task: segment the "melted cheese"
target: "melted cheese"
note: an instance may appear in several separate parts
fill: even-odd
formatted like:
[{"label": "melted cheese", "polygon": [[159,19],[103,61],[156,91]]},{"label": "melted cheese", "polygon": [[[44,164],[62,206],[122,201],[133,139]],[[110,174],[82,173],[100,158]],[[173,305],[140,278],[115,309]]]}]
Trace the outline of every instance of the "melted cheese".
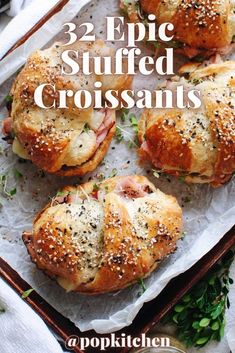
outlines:
[{"label": "melted cheese", "polygon": [[70,139],[70,142],[68,146],[66,155],[63,161],[64,164],[68,166],[73,166],[80,165],[90,159],[91,157],[95,152],[97,148],[96,142],[97,138],[96,137],[96,133],[92,130],[90,130],[86,132],[82,132],[81,134],[73,133]]},{"label": "melted cheese", "polygon": [[23,146],[22,145],[16,137],[13,142],[12,149],[13,153],[14,153],[20,157],[20,158],[25,159],[29,159],[29,156],[27,152]]}]

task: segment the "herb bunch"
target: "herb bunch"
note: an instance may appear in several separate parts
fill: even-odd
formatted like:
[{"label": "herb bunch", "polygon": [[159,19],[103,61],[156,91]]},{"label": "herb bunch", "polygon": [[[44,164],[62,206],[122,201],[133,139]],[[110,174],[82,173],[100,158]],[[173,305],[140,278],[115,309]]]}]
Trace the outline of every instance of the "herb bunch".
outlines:
[{"label": "herb bunch", "polygon": [[203,347],[211,340],[219,341],[223,338],[225,325],[225,312],[227,307],[229,308],[230,304],[228,296],[229,286],[233,281],[229,276],[229,269],[234,257],[234,252],[230,251],[199,283],[194,286],[188,294],[184,296],[180,302],[174,307],[172,311],[165,320],[165,323],[174,323],[177,327],[177,335],[180,340],[185,343],[187,347]]}]

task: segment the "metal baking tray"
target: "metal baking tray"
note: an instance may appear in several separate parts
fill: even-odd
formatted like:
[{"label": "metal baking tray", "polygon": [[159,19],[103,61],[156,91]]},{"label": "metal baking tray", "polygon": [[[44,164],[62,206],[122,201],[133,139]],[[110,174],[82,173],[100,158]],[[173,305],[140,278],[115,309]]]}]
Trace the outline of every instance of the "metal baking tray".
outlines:
[{"label": "metal baking tray", "polygon": [[[186,293],[212,268],[215,263],[221,259],[231,247],[235,246],[235,225],[222,239],[216,246],[191,268],[184,273],[173,279],[157,297],[144,305],[134,320],[131,325],[116,333],[117,338],[122,333],[136,337],[142,333],[146,333],[163,318],[180,299]],[[25,300],[62,339],[65,343],[70,336],[75,335],[79,337],[109,337],[109,334],[105,335],[100,335],[93,331],[82,332],[68,319],[58,312],[49,304],[34,290]],[[23,278],[0,257],[0,275],[20,296],[31,287]],[[30,37],[45,23],[53,16],[61,10],[70,0],[60,0],[56,5],[18,41],[15,44],[5,55],[4,58],[22,44]],[[110,348],[108,352],[127,353],[130,349]],[[77,353],[82,353],[81,349],[77,346],[72,350]],[[86,352],[92,353],[98,350],[87,347]]]}]

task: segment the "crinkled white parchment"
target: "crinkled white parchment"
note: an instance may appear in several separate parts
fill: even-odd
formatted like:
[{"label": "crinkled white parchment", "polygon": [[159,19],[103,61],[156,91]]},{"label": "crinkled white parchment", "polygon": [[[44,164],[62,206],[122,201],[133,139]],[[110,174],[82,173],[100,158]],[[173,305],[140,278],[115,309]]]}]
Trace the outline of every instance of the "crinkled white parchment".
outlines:
[{"label": "crinkled white parchment", "polygon": [[226,337],[229,345],[229,347],[232,353],[235,353],[235,300],[234,302],[235,295],[235,262],[231,265],[230,272],[230,277],[233,279],[234,283],[231,285],[229,293],[230,303],[230,307],[226,314],[226,320],[227,324],[225,328]]},{"label": "crinkled white parchment", "polygon": [[[105,159],[106,163],[100,167],[91,175],[86,176],[85,181],[91,176],[95,178],[102,172],[106,176],[111,176],[114,166],[117,170],[119,175],[140,174],[149,176],[156,186],[166,193],[176,196],[184,211],[184,229],[186,236],[179,242],[178,250],[163,262],[160,266],[149,278],[145,280],[147,289],[145,293],[140,296],[141,289],[138,284],[117,293],[113,293],[91,297],[74,293],[68,294],[53,281],[47,277],[33,265],[21,240],[21,235],[23,230],[31,229],[32,220],[36,212],[48,202],[50,196],[54,195],[57,189],[63,185],[81,182],[80,178],[62,178],[51,175],[45,175],[29,162],[20,163],[5,142],[1,142],[3,153],[0,164],[0,173],[9,175],[8,188],[17,187],[17,194],[10,200],[1,198],[2,206],[0,216],[0,255],[34,288],[54,307],[65,316],[69,318],[83,331],[93,329],[100,333],[105,333],[118,330],[130,324],[144,303],[156,297],[169,281],[174,277],[188,269],[212,248],[234,224],[235,214],[235,182],[234,178],[226,185],[218,189],[214,189],[206,185],[195,185],[189,186],[172,177],[162,176],[158,178],[152,176],[151,165],[143,169],[138,164],[138,157],[135,149],[128,149],[128,143],[122,142],[118,144],[114,141]],[[118,15],[118,1],[108,0],[93,1],[76,16],[75,21],[79,24],[86,21],[94,22],[96,26],[96,32],[99,37],[104,37],[105,15]],[[158,78],[154,76],[151,78],[135,77],[135,87],[152,89],[157,85]],[[8,93],[12,81],[12,77],[0,88],[0,100]],[[16,179],[13,174],[15,168],[23,174],[22,178]],[[3,107],[0,114],[4,117],[7,113]],[[61,33],[56,39],[61,39]],[[135,113],[140,116],[140,110]]]}]

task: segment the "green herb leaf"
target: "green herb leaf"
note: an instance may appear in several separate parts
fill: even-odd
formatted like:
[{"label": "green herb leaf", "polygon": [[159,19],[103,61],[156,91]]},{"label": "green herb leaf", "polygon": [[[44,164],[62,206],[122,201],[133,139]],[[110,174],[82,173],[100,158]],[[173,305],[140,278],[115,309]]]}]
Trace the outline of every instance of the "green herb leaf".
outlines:
[{"label": "green herb leaf", "polygon": [[175,49],[182,48],[183,47],[183,43],[179,41],[175,41],[173,40],[168,42],[168,46]]},{"label": "green herb leaf", "polygon": [[22,178],[23,176],[23,175],[19,170],[15,169],[14,168],[14,172],[13,170],[15,178],[18,179]]},{"label": "green herb leaf", "polygon": [[26,299],[34,290],[35,289],[31,288],[30,289],[25,291],[24,293],[23,291],[22,298],[22,299]]},{"label": "green herb leaf", "polygon": [[174,309],[176,311],[174,312],[180,313],[184,310],[184,306],[180,305],[176,305]]},{"label": "green herb leaf", "polygon": [[173,316],[173,323],[174,321],[177,325],[178,323],[178,314],[177,314]]},{"label": "green herb leaf", "polygon": [[220,336],[220,338],[221,340],[224,336],[225,330],[225,323],[223,322],[220,328],[220,332],[219,330]]},{"label": "green herb leaf", "polygon": [[9,191],[7,188],[7,184],[8,176],[3,174],[0,174],[0,192],[3,196],[11,198],[16,194],[17,190],[18,189],[14,188]]},{"label": "green herb leaf", "polygon": [[62,191],[58,191],[56,194],[57,197],[61,196],[65,196],[66,194],[66,192]]},{"label": "green herb leaf", "polygon": [[5,101],[7,105],[10,104],[12,104],[13,100],[13,96],[9,95],[8,94],[5,98]]},{"label": "green herb leaf", "polygon": [[185,295],[182,299],[183,302],[185,303],[189,303],[191,300],[191,296],[189,295]]},{"label": "green herb leaf", "polygon": [[[137,136],[138,130],[138,121],[136,117],[133,113],[129,114],[129,110],[125,109],[123,109],[120,116],[121,124],[117,125],[116,129],[115,138],[118,143],[122,141],[126,141],[128,142],[128,146],[129,148],[138,147],[138,140]],[[128,130],[125,128],[131,128],[135,132],[134,133]],[[129,125],[128,123],[128,119],[130,123]]]},{"label": "green herb leaf", "polygon": [[128,144],[128,148],[131,149],[138,146],[137,145],[134,141],[129,141]]},{"label": "green herb leaf", "polygon": [[127,119],[129,114],[129,110],[124,108],[124,109],[121,110],[121,113],[120,118],[123,123],[126,122]]},{"label": "green herb leaf", "polygon": [[146,290],[146,287],[143,279],[141,277],[138,281],[138,283],[140,284],[143,294]]},{"label": "green herb leaf", "polygon": [[220,327],[220,323],[217,321],[215,322],[211,325],[211,329],[214,331],[218,331]]},{"label": "green herb leaf", "polygon": [[194,321],[196,322],[193,322],[192,326],[195,330],[199,330],[200,328],[199,322],[198,321]]},{"label": "green herb leaf", "polygon": [[210,337],[203,337],[199,339],[196,341],[196,344],[201,346],[208,342],[209,338]]},{"label": "green herb leaf", "polygon": [[17,193],[17,189],[15,188],[11,190],[10,189],[9,193],[11,196],[15,195]]},{"label": "green herb leaf", "polygon": [[185,176],[179,176],[178,179],[180,182],[185,182]]},{"label": "green herb leaf", "polygon": [[159,178],[160,178],[160,175],[162,171],[160,170],[158,170],[152,169],[153,175],[154,177]]},{"label": "green herb leaf", "polygon": [[199,326],[201,327],[205,327],[209,326],[210,322],[210,319],[206,318],[204,318],[199,322]]},{"label": "green herb leaf", "polygon": [[220,303],[216,306],[214,311],[213,311],[211,316],[212,316],[213,321],[214,320],[219,317],[222,312],[222,311],[224,307],[222,302]]},{"label": "green herb leaf", "polygon": [[131,126],[135,132],[136,133],[138,133],[138,121],[135,115],[133,114],[131,114],[129,118],[131,125]]},{"label": "green herb leaf", "polygon": [[96,182],[93,186],[93,191],[95,192],[99,190],[100,188],[98,184],[97,186]]},{"label": "green herb leaf", "polygon": [[116,129],[115,138],[118,143],[120,143],[124,138],[123,134],[120,128],[120,127],[117,126]]},{"label": "green herb leaf", "polygon": [[115,168],[113,168],[111,174],[110,173],[110,178],[114,177],[118,174],[118,170]]},{"label": "green herb leaf", "polygon": [[182,198],[182,200],[184,203],[188,203],[192,200],[187,196],[186,196]]},{"label": "green herb leaf", "polygon": [[90,129],[90,128],[88,124],[89,123],[86,123],[83,128],[83,131],[87,133]]}]

